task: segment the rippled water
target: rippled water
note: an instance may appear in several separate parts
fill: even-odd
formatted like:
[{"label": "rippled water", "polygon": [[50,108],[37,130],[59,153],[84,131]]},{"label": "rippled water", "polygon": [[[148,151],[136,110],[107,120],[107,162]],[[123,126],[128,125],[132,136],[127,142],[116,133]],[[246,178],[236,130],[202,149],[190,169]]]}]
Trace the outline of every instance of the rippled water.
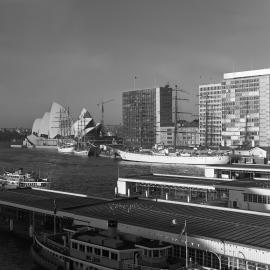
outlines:
[{"label": "rippled water", "polygon": [[[11,148],[6,144],[1,143],[0,146],[0,168],[23,168],[27,171],[40,171],[41,176],[50,176],[52,183],[52,188],[58,190],[85,194],[109,198],[113,197],[118,175],[142,174],[151,172],[164,172],[173,174],[202,175],[202,168],[193,166],[169,165],[152,165],[133,162],[120,161],[108,158],[81,157],[69,154],[61,154],[54,150],[23,149],[19,148]],[[0,270],[14,269],[15,270],[34,270],[38,269],[33,265],[29,251],[30,243],[8,235],[0,233]]]}]

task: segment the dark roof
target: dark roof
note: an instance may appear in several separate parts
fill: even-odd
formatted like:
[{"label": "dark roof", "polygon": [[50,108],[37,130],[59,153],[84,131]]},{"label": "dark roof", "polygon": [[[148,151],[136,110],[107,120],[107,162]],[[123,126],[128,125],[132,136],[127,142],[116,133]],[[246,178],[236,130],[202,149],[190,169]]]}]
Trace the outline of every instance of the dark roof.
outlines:
[{"label": "dark roof", "polygon": [[260,172],[258,171],[265,172],[269,172],[270,174],[270,165],[268,164],[249,164],[239,163],[235,163],[233,164],[215,165],[209,165],[205,168],[209,167],[213,167],[212,168],[236,171],[241,171],[256,172],[254,171]]},{"label": "dark roof", "polygon": [[[105,203],[86,208],[82,208],[75,210],[76,214],[105,220],[112,217],[120,223],[172,233],[180,234],[184,226],[185,219],[187,222],[187,228],[188,234],[228,241],[238,243],[266,248],[270,248],[270,216],[257,215],[251,212],[247,213],[239,211],[226,210],[201,206],[165,203],[142,200],[142,199],[129,199],[118,201]],[[172,225],[172,219],[176,219],[176,225]]]},{"label": "dark roof", "polygon": [[20,204],[26,206],[52,211],[54,210],[54,199],[57,210],[74,209],[81,207],[95,204],[100,203],[105,201],[101,198],[87,197],[82,197],[65,194],[62,193],[48,192],[40,190],[28,189],[14,189],[0,192],[0,201],[6,201],[11,203]]},{"label": "dark roof", "polygon": [[154,185],[157,181],[160,182],[164,182],[164,184],[173,183],[183,184],[196,185],[198,186],[203,185],[213,186],[217,183],[221,181],[219,180],[211,179],[203,177],[197,177],[183,176],[185,175],[179,176],[160,175],[152,174],[149,174],[145,175],[133,176],[125,177],[121,177],[121,179],[124,179],[128,181],[131,180],[148,181],[153,182]]},{"label": "dark roof", "polygon": [[[72,195],[52,193],[51,192],[32,190],[15,190],[0,192],[0,200],[9,203],[14,203],[22,206],[34,207],[47,210],[52,210],[53,205],[52,200],[56,198],[57,207],[68,214],[72,214],[79,216],[83,219],[92,218],[104,220],[114,219],[123,224],[129,225],[171,233],[180,234],[184,226],[185,219],[187,223],[187,231],[188,235],[210,238],[270,249],[270,215],[263,213],[252,213],[252,211],[242,211],[230,209],[223,209],[213,208],[202,205],[197,205],[175,204],[151,201],[140,199],[120,199],[112,201],[106,201],[102,199],[77,197]],[[172,225],[173,218],[176,222]]]},{"label": "dark roof", "polygon": [[267,181],[259,180],[241,179],[242,180],[227,181],[223,181],[215,184],[216,187],[228,188],[229,187],[248,188],[259,188],[270,189],[270,181],[266,180]]}]

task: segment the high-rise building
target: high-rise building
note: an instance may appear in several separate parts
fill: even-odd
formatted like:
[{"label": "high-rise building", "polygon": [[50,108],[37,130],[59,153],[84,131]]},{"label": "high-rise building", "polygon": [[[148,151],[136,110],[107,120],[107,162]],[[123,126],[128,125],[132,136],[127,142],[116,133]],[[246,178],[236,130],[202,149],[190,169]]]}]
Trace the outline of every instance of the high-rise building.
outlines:
[{"label": "high-rise building", "polygon": [[199,86],[199,127],[200,141],[200,145],[206,146],[217,146],[221,144],[222,119],[221,103],[221,99],[222,85],[220,84],[210,84],[204,85]]},{"label": "high-rise building", "polygon": [[125,142],[127,145],[146,148],[151,148],[157,143],[161,143],[161,132],[163,127],[169,127],[173,126],[172,121],[172,89],[167,85],[164,87],[128,91],[122,93],[122,106],[123,128],[123,133]]},{"label": "high-rise building", "polygon": [[[229,73],[224,73],[224,79],[220,84],[208,85],[203,85],[199,87],[200,103],[200,143],[203,145],[209,145],[213,132],[211,132],[211,122],[219,120],[220,114],[222,117],[219,127],[221,130],[221,136],[215,138],[220,140],[219,144],[226,146],[270,146],[270,140],[270,69],[255,70]],[[215,101],[210,100],[214,96]],[[211,106],[211,104],[216,104],[216,106]]]}]

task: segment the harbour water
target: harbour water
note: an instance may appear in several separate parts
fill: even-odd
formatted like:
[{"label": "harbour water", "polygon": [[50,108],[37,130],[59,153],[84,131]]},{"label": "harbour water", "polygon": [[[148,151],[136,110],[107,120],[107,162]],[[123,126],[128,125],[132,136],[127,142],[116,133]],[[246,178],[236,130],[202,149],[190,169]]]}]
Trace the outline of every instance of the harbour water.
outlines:
[{"label": "harbour water", "polygon": [[[109,198],[113,198],[118,175],[142,174],[152,172],[161,172],[174,174],[197,175],[202,175],[203,169],[199,167],[191,166],[153,165],[122,161],[109,158],[82,157],[69,154],[61,154],[54,150],[15,148],[10,148],[8,143],[0,143],[0,168],[23,168],[27,171],[39,171],[41,176],[45,177],[48,175],[52,182],[51,188],[56,190],[79,193],[94,196]],[[10,235],[7,235],[0,232],[0,252],[1,270],[7,270],[11,269],[18,270],[38,270],[31,260],[30,251],[30,243]]]}]

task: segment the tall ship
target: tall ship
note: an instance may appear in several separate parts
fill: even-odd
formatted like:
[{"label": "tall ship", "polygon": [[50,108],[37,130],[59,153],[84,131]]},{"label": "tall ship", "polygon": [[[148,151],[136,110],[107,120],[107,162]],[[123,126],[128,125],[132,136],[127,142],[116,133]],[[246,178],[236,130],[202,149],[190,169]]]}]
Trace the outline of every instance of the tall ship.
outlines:
[{"label": "tall ship", "polygon": [[166,154],[157,154],[152,152],[150,153],[140,153],[117,150],[117,154],[121,157],[122,160],[139,162],[152,163],[175,164],[179,164],[202,165],[212,165],[225,164],[229,163],[230,159],[230,155],[219,155],[215,154],[213,155],[207,154],[201,155],[203,154],[172,154],[174,155]]},{"label": "tall ship", "polygon": [[35,236],[34,243],[32,249],[32,255],[35,262],[42,267],[49,270],[67,269],[71,269],[75,270],[79,269],[114,270],[126,270],[130,269],[147,270],[172,269],[178,269],[183,265],[183,261],[173,261],[169,260],[169,256],[172,245],[164,242],[144,238],[117,232],[117,221],[111,219],[108,223],[108,230],[103,230],[95,228],[79,226],[79,225],[64,229],[64,233],[60,233],[46,236]]},{"label": "tall ship", "polygon": [[[121,159],[129,161],[152,163],[177,164],[206,165],[221,164],[227,164],[230,160],[230,156],[217,152],[210,153],[206,142],[204,151],[197,151],[196,146],[192,152],[187,149],[181,153],[178,148],[181,147],[181,143],[177,143],[178,133],[182,133],[179,129],[178,125],[182,123],[178,118],[178,113],[187,113],[178,111],[178,100],[187,100],[177,96],[177,91],[184,91],[175,86],[174,90],[167,85],[162,88],[132,91],[123,96],[124,108],[123,121],[126,121],[126,140],[129,145],[134,148],[141,149],[145,148],[147,151],[134,152],[118,150],[117,152]],[[162,151],[153,151],[149,150],[158,144],[164,145]],[[184,147],[189,148],[189,146],[186,142]],[[175,90],[175,96],[172,95]],[[173,107],[173,99],[175,102]],[[174,127],[172,124],[174,121]],[[169,149],[174,151],[169,151]]]}]

